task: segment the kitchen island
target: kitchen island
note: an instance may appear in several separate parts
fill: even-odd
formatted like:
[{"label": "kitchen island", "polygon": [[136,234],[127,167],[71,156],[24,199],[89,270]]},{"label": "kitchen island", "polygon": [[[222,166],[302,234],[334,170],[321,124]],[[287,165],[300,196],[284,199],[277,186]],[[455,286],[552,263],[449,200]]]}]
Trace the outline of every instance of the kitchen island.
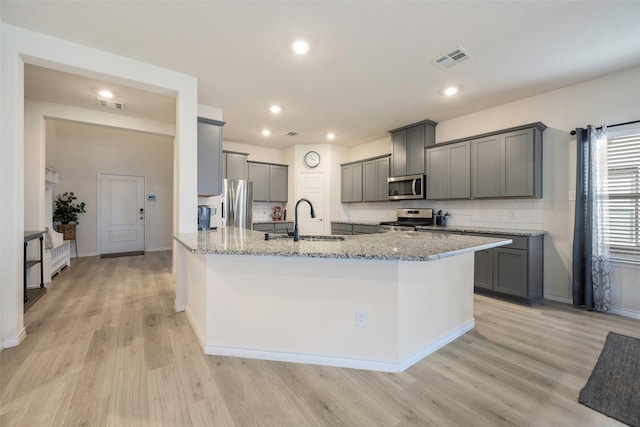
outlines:
[{"label": "kitchen island", "polygon": [[225,228],[220,230],[173,235],[179,243],[176,256],[176,309],[185,311],[205,353],[395,372],[400,372],[474,327],[473,312],[474,252],[507,244],[511,240],[426,232],[394,232],[355,236],[344,236],[344,240],[320,241],[265,240],[264,233],[235,228]]}]

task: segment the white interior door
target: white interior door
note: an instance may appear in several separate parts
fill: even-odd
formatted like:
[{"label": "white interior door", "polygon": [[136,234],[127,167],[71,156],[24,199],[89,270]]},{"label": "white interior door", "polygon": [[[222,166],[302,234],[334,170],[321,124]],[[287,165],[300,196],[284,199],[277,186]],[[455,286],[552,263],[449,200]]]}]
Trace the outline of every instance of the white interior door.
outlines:
[{"label": "white interior door", "polygon": [[299,207],[299,231],[301,235],[319,235],[323,234],[324,222],[324,172],[314,172],[312,173],[299,173],[297,186],[299,198],[306,198],[310,200],[313,205],[316,219],[310,217],[310,210],[307,203],[302,202]]},{"label": "white interior door", "polygon": [[144,251],[144,245],[145,223],[144,219],[145,211],[144,199],[145,177],[138,176],[101,174],[100,179],[100,253],[102,254]]}]

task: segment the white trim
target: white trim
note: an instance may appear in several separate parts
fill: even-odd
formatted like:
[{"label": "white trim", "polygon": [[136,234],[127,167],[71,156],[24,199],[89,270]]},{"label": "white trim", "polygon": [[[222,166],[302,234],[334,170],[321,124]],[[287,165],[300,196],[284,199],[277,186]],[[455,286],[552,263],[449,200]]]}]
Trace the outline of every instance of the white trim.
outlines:
[{"label": "white trim", "polygon": [[186,311],[187,306],[185,305],[179,305],[177,304],[177,300],[174,300],[174,308],[176,312],[182,312]]},{"label": "white trim", "polygon": [[[396,373],[402,372],[432,353],[443,347],[475,327],[475,320],[471,320],[428,345],[420,349],[400,362],[385,361],[365,359],[348,358],[333,356],[262,350],[218,346],[204,345],[204,353],[208,355],[228,356],[255,359],[319,365]],[[187,316],[200,342],[204,344],[204,339],[192,318],[187,307]]]},{"label": "white trim", "polygon": [[617,258],[611,257],[609,262],[613,265],[623,266],[626,267],[640,269],[640,260],[629,258]]},{"label": "white trim", "polygon": [[571,298],[562,297],[556,296],[549,294],[545,294],[544,293],[543,298],[549,300],[568,304],[572,304],[573,302]]},{"label": "white trim", "polygon": [[145,252],[166,251],[170,251],[172,250],[172,246],[160,246],[158,247],[153,247],[147,248],[146,247]]},{"label": "white trim", "polygon": [[627,308],[614,307],[610,307],[610,313],[622,316],[636,319],[640,319],[640,311],[625,309]]},{"label": "white trim", "polygon": [[190,310],[188,306],[186,309],[178,310],[178,306],[176,306],[176,311],[185,311],[188,320],[194,332],[199,343],[205,354],[209,354],[206,351],[206,343],[205,338],[201,331]]},{"label": "white trim", "polygon": [[26,335],[26,328],[25,330],[24,326],[17,336],[13,337],[6,338],[3,342],[2,344],[4,349],[17,346],[25,339]]}]

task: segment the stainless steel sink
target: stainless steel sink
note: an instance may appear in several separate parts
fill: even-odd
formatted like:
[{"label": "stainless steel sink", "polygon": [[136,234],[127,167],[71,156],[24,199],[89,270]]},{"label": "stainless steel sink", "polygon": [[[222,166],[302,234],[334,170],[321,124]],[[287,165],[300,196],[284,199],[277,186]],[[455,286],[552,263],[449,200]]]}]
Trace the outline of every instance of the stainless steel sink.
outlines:
[{"label": "stainless steel sink", "polygon": [[324,241],[331,242],[342,241],[346,239],[342,236],[330,235],[302,235],[304,236],[300,236],[300,240],[313,241]]}]

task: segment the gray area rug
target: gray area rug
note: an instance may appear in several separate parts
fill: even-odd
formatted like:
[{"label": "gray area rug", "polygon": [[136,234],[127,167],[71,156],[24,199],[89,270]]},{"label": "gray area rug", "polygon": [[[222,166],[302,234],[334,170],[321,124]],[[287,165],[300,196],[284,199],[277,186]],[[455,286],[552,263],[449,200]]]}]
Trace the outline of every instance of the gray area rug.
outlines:
[{"label": "gray area rug", "polygon": [[635,427],[640,427],[640,340],[635,338],[610,332],[607,337],[604,347],[592,372],[585,386],[580,393],[578,402],[619,421]]}]

